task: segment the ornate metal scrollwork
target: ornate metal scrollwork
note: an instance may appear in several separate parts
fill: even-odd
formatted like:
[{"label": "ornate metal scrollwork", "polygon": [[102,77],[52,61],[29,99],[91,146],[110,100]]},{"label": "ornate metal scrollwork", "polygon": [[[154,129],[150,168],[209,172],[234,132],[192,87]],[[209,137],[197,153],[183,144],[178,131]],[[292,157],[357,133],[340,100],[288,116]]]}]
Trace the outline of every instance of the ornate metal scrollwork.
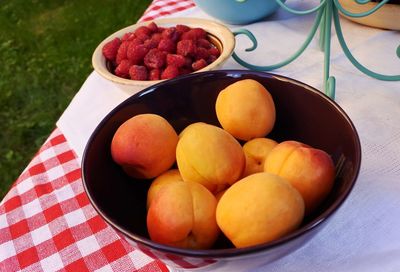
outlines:
[{"label": "ornate metal scrollwork", "polygon": [[[330,61],[331,30],[333,21],[337,36],[339,42],[345,55],[357,69],[369,76],[380,80],[391,81],[400,81],[400,75],[386,75],[374,72],[364,66],[353,56],[344,39],[339,18],[339,11],[345,15],[350,17],[357,18],[368,16],[376,11],[390,0],[383,0],[369,10],[361,13],[354,13],[344,9],[338,0],[321,0],[319,4],[315,7],[307,10],[296,10],[289,7],[280,0],[275,0],[281,7],[292,14],[303,15],[317,13],[316,17],[309,33],[302,45],[294,54],[287,59],[275,64],[262,66],[254,65],[243,60],[234,51],[233,57],[238,63],[247,68],[259,71],[270,71],[286,65],[290,63],[300,56],[310,43],[319,28],[320,29],[319,44],[324,53],[324,92],[334,100],[335,94],[335,78],[329,75]],[[252,42],[252,46],[246,49],[247,52],[255,50],[258,45],[256,37],[249,31],[245,29],[234,31],[234,35],[246,35]],[[372,0],[353,0],[358,4],[367,4]],[[396,54],[400,59],[400,46],[396,50]],[[243,2],[248,0],[235,0]]]}]

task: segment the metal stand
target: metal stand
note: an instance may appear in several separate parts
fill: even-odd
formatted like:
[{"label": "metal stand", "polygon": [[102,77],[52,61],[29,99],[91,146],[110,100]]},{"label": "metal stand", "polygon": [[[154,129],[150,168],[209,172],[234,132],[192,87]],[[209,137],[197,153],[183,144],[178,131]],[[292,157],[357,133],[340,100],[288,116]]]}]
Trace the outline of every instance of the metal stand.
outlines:
[{"label": "metal stand", "polygon": [[[240,64],[249,69],[260,71],[270,71],[284,66],[290,63],[300,56],[310,43],[314,37],[318,28],[320,29],[319,36],[319,45],[324,54],[324,91],[330,98],[335,99],[335,77],[330,76],[330,54],[331,36],[332,18],[338,39],[343,51],[352,64],[362,72],[369,76],[380,80],[391,81],[400,81],[400,75],[384,75],[371,71],[356,60],[350,51],[344,39],[339,18],[339,11],[347,16],[357,18],[367,16],[373,13],[390,0],[384,0],[368,11],[360,13],[353,13],[346,10],[342,7],[338,0],[321,0],[318,6],[308,10],[294,10],[287,6],[280,0],[275,0],[280,6],[290,13],[298,15],[305,15],[317,12],[316,18],[306,39],[299,49],[289,58],[276,64],[264,66],[253,65],[243,60],[234,52],[232,57]],[[254,35],[249,31],[245,29],[234,31],[235,36],[242,34],[246,35],[252,42],[253,46],[244,50],[248,52],[257,48],[257,41]],[[359,4],[365,4],[371,2],[371,0],[353,0]],[[395,52],[400,59],[400,45]],[[243,2],[247,0],[235,0]]]}]

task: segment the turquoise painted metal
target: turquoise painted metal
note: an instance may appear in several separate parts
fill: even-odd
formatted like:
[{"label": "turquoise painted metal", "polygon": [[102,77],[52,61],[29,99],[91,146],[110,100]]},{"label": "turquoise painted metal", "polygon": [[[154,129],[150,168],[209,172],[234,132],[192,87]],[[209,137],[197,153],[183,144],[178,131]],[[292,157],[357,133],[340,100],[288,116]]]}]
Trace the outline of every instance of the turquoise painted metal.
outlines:
[{"label": "turquoise painted metal", "polygon": [[[313,13],[317,13],[314,22],[308,35],[303,43],[295,53],[287,59],[275,64],[271,65],[262,66],[250,64],[242,59],[234,52],[232,57],[240,64],[249,69],[260,71],[270,71],[286,65],[290,63],[300,56],[310,43],[319,27],[319,45],[324,54],[324,73],[323,77],[324,83],[324,93],[334,100],[335,96],[335,78],[330,75],[330,51],[331,39],[332,21],[335,28],[338,40],[344,53],[354,66],[366,75],[380,80],[391,81],[400,81],[400,75],[384,75],[370,70],[357,61],[350,51],[345,41],[341,27],[339,17],[339,11],[347,16],[357,18],[367,16],[373,13],[390,0],[384,0],[380,2],[373,8],[365,12],[359,13],[353,13],[348,11],[342,7],[338,0],[320,0],[319,5],[307,10],[296,10],[289,7],[281,0],[274,0],[284,9],[293,14],[300,15],[304,15]],[[252,42],[252,46],[244,51],[252,51],[256,49],[258,45],[256,38],[251,32],[245,29],[234,31],[234,35],[246,35]],[[359,4],[365,4],[371,2],[371,0],[353,0]],[[395,52],[398,58],[400,58],[400,45]],[[234,0],[238,2],[244,2],[248,0]]]}]

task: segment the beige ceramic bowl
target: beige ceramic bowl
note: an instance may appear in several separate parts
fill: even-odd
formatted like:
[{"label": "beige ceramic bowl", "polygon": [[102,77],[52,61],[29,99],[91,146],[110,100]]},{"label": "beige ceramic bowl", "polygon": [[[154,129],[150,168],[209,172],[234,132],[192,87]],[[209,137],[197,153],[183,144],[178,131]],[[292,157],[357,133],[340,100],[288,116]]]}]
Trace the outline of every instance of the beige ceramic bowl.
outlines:
[{"label": "beige ceramic bowl", "polygon": [[[400,5],[396,4],[385,4],[375,12],[367,16],[359,18],[355,18],[344,16],[348,19],[355,22],[365,25],[378,28],[394,30],[400,30]],[[340,4],[347,10],[354,13],[359,13],[364,12],[370,10],[375,7],[379,3],[375,2],[371,2],[364,4],[359,4],[352,0],[339,0]]]},{"label": "beige ceramic bowl", "polygon": [[[225,26],[214,21],[202,19],[188,18],[167,18],[165,19],[153,20],[158,26],[169,27],[179,24],[186,25],[193,28],[198,27],[203,28],[208,34],[210,41],[220,50],[221,54],[216,60],[205,67],[195,72],[200,72],[214,70],[218,69],[232,54],[235,44],[234,34]],[[120,88],[130,93],[134,93],[141,89],[163,81],[164,80],[149,81],[141,81],[122,78],[115,75],[109,71],[106,65],[106,60],[102,53],[102,49],[105,44],[117,37],[122,37],[125,33],[134,31],[137,27],[148,25],[151,21],[143,22],[122,29],[109,36],[98,45],[93,54],[92,59],[92,64],[96,72],[106,79],[116,84]]]}]

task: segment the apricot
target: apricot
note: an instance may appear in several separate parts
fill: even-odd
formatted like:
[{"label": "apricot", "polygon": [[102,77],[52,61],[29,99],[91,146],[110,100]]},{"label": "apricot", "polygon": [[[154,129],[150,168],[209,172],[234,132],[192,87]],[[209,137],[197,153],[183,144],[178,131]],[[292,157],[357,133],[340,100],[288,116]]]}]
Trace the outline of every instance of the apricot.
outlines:
[{"label": "apricot", "polygon": [[330,156],[322,150],[314,148],[296,141],[286,141],[279,144],[272,150],[267,158],[265,167],[265,171],[269,173],[276,174],[287,180],[299,191],[303,198],[305,203],[306,215],[312,213],[328,195],[333,187],[335,175],[335,169],[334,164]]},{"label": "apricot", "polygon": [[298,191],[291,186],[288,182],[276,175],[263,172],[254,174],[246,177],[233,184],[222,196],[218,203],[216,213],[217,224],[229,240],[233,243],[235,247],[242,248],[272,241],[281,237],[293,231],[301,224],[304,214],[304,203],[302,198]]},{"label": "apricot", "polygon": [[243,150],[245,155],[246,163],[245,169],[243,173],[243,177],[256,173],[264,171],[264,165],[267,157],[269,153],[278,143],[272,139],[264,138],[255,138],[246,142],[243,146]]},{"label": "apricot", "polygon": [[218,192],[215,194],[215,197],[217,201],[218,203],[219,201],[228,188],[223,190],[222,190]]},{"label": "apricot", "polygon": [[216,102],[215,106],[217,117],[222,127],[237,139],[247,141],[251,139],[266,136],[273,128],[275,121],[275,105],[272,97],[265,87],[257,81],[250,79],[244,79],[236,82],[228,86],[219,93]]},{"label": "apricot", "polygon": [[204,123],[199,122],[187,126],[180,134],[176,150],[176,159],[179,170],[184,180],[197,182],[203,185],[213,193],[216,193],[237,181],[240,177],[244,168],[245,162],[244,154],[241,146],[237,140],[226,131],[218,127]]},{"label": "apricot", "polygon": [[201,184],[194,182],[178,182],[180,181],[167,184],[161,188],[159,192],[155,195],[149,206],[147,217],[147,227],[150,238],[154,241],[163,244],[182,248],[197,249],[208,249],[213,245],[218,236],[220,231],[216,223],[216,219],[215,214],[217,202],[214,196]]},{"label": "apricot", "polygon": [[151,202],[155,196],[160,190],[162,187],[173,182],[183,182],[183,180],[180,174],[178,169],[170,169],[159,176],[155,179],[154,179],[149,188],[147,195],[147,203],[146,207],[149,208]]},{"label": "apricot", "polygon": [[113,159],[117,164],[121,165],[124,171],[130,176],[136,178],[144,178],[148,179],[156,177],[170,168],[175,163],[175,151],[178,140],[178,136],[173,127],[161,116],[154,114],[140,114],[129,119],[120,126],[114,135],[111,145],[111,154]]}]

